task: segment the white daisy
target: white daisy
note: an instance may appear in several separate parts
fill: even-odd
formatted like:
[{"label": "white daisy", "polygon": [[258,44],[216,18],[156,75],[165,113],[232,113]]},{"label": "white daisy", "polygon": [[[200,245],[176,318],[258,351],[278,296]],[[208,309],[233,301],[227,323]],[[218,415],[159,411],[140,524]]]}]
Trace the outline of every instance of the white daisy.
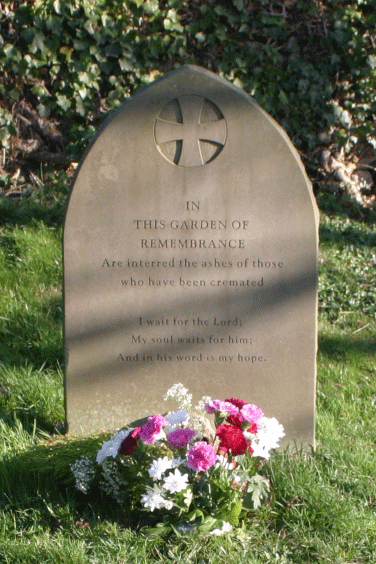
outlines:
[{"label": "white daisy", "polygon": [[272,418],[262,417],[259,422],[260,426],[252,441],[253,456],[268,459],[270,458],[270,450],[278,447],[279,440],[285,435],[283,426],[278,422],[276,418]]},{"label": "white daisy", "polygon": [[182,463],[186,461],[180,457],[172,459],[171,460],[171,469],[176,468],[182,464]]},{"label": "white daisy", "polygon": [[146,507],[150,509],[150,511],[154,511],[154,509],[160,509],[165,507],[165,503],[169,500],[166,500],[158,493],[150,489],[147,489],[146,493],[141,496],[141,501],[144,507]]},{"label": "white daisy", "polygon": [[172,460],[165,456],[165,457],[154,460],[148,470],[150,477],[155,481],[161,479],[165,471],[172,468]]},{"label": "white daisy", "polygon": [[188,474],[182,475],[177,468],[174,473],[170,473],[164,480],[163,485],[164,488],[171,493],[177,493],[187,488],[188,484]]},{"label": "white daisy", "polygon": [[227,533],[231,531],[233,527],[232,526],[230,523],[224,521],[221,529],[215,529],[209,533],[212,535],[219,536]]}]

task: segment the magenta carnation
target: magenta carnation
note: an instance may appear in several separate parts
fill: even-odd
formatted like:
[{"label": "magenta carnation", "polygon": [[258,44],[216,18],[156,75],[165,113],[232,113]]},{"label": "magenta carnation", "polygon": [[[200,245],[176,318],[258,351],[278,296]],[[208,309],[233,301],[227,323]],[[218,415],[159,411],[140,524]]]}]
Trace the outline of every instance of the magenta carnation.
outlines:
[{"label": "magenta carnation", "polygon": [[185,447],[190,441],[196,432],[188,428],[182,429],[178,428],[168,433],[167,437],[167,441],[176,449]]},{"label": "magenta carnation", "polygon": [[215,400],[211,400],[210,402],[205,404],[204,408],[207,413],[212,414],[216,412],[225,413],[235,416],[239,414],[239,409],[231,403],[227,401]]},{"label": "magenta carnation", "polygon": [[148,444],[152,444],[158,439],[161,432],[164,427],[170,423],[161,415],[157,415],[155,416],[149,417],[147,422],[142,428],[139,436],[144,442]]},{"label": "magenta carnation", "polygon": [[257,424],[259,420],[263,417],[264,413],[260,408],[253,404],[246,404],[241,408],[240,413],[242,419],[252,424],[255,423]]},{"label": "magenta carnation", "polygon": [[217,457],[214,447],[204,441],[195,443],[193,447],[187,452],[187,466],[196,472],[203,472],[210,468],[216,463]]}]

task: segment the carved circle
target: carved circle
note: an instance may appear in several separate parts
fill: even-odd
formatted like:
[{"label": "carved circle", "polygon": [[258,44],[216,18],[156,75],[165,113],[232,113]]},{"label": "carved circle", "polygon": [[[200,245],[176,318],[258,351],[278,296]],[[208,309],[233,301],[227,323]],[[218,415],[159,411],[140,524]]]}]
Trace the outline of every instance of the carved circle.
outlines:
[{"label": "carved circle", "polygon": [[154,130],[155,141],[159,151],[172,164],[182,167],[194,167],[201,166],[210,162],[216,158],[222,150],[226,142],[227,134],[227,126],[223,114],[215,104],[202,96],[192,95],[178,96],[166,104],[160,112],[156,120]]}]

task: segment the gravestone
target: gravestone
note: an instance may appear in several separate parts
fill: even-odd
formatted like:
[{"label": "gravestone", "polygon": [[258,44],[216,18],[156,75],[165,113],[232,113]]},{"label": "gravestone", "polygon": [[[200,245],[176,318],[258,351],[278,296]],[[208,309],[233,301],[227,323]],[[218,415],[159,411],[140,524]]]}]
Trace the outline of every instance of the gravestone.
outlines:
[{"label": "gravestone", "polygon": [[297,153],[283,130],[246,93],[204,69],[187,65],[147,87],[125,103],[99,133],[80,166],[69,201],[64,230],[64,259],[66,394],[67,422],[71,433],[80,434],[117,429],[137,419],[172,408],[163,401],[164,394],[174,383],[183,383],[198,401],[203,395],[221,399],[237,396],[262,408],[267,416],[277,418],[285,427],[287,442],[314,445],[317,290],[317,240],[318,216],[312,190]]}]

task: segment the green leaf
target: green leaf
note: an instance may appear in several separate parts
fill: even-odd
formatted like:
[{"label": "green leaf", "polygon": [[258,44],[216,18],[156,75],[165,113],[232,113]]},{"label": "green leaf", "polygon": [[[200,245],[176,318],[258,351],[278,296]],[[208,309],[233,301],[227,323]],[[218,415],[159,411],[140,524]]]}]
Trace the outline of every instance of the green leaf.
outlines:
[{"label": "green leaf", "polygon": [[118,57],[121,53],[121,47],[118,41],[116,41],[106,47],[105,50],[106,55],[110,57]]},{"label": "green leaf", "polygon": [[45,41],[46,37],[45,36],[42,32],[38,31],[35,35],[33,39],[32,43],[30,47],[30,51],[35,54],[38,50],[43,52],[45,48]]},{"label": "green leaf", "polygon": [[9,132],[6,127],[1,127],[0,130],[0,146],[2,146],[4,148],[8,148],[9,146],[9,136],[10,138]]},{"label": "green leaf", "polygon": [[242,501],[238,498],[233,504],[230,509],[230,511],[226,512],[224,516],[224,520],[228,522],[232,525],[234,526],[238,526],[239,522],[239,518],[243,505]]},{"label": "green leaf", "polygon": [[33,40],[35,34],[35,30],[31,28],[26,28],[22,30],[20,34],[23,40],[24,39],[27,43],[31,43]]},{"label": "green leaf", "polygon": [[61,13],[61,9],[60,0],[54,0],[53,5],[54,9],[57,14],[59,14]]},{"label": "green leaf", "polygon": [[73,46],[74,44],[74,49],[80,51],[85,51],[89,48],[89,44],[87,41],[75,40],[74,39]]},{"label": "green leaf", "polygon": [[20,92],[18,90],[14,89],[13,89],[8,92],[8,93],[10,97],[14,100],[18,101],[20,98]]},{"label": "green leaf", "polygon": [[57,102],[58,104],[62,109],[66,111],[70,108],[72,104],[71,100],[64,95],[58,94],[57,95]]},{"label": "green leaf", "polygon": [[207,516],[200,525],[199,525],[197,530],[201,533],[206,534],[207,534],[213,530],[214,528],[218,527],[219,523],[218,519],[214,518],[210,516]]},{"label": "green leaf", "polygon": [[143,7],[146,13],[156,16],[160,15],[159,4],[158,0],[148,0],[144,3]]},{"label": "green leaf", "polygon": [[118,61],[120,68],[123,72],[130,72],[132,71],[134,67],[134,63],[132,61],[122,58],[124,59],[119,59]]},{"label": "green leaf", "polygon": [[259,475],[254,475],[251,479],[248,485],[247,493],[244,497],[243,506],[248,509],[258,509],[262,504],[269,496],[270,486],[269,481],[263,477]]},{"label": "green leaf", "polygon": [[38,113],[39,113],[41,117],[47,117],[50,115],[51,111],[50,112],[50,107],[44,104],[40,103],[37,107]]},{"label": "green leaf", "polygon": [[8,130],[9,134],[13,136],[17,136],[18,134],[17,130],[13,122],[14,121],[10,122],[8,126]]},{"label": "green leaf", "polygon": [[45,97],[47,93],[45,88],[44,88],[42,84],[36,84],[32,89],[32,93],[38,97]]},{"label": "green leaf", "polygon": [[289,101],[284,91],[282,90],[280,90],[278,95],[280,102],[284,105],[288,105],[289,103]]},{"label": "green leaf", "polygon": [[167,523],[159,523],[154,527],[149,527],[144,530],[143,528],[143,531],[146,536],[150,538],[154,538],[166,535],[167,533],[171,531],[171,527],[172,528],[177,532],[172,525],[170,525]]}]

